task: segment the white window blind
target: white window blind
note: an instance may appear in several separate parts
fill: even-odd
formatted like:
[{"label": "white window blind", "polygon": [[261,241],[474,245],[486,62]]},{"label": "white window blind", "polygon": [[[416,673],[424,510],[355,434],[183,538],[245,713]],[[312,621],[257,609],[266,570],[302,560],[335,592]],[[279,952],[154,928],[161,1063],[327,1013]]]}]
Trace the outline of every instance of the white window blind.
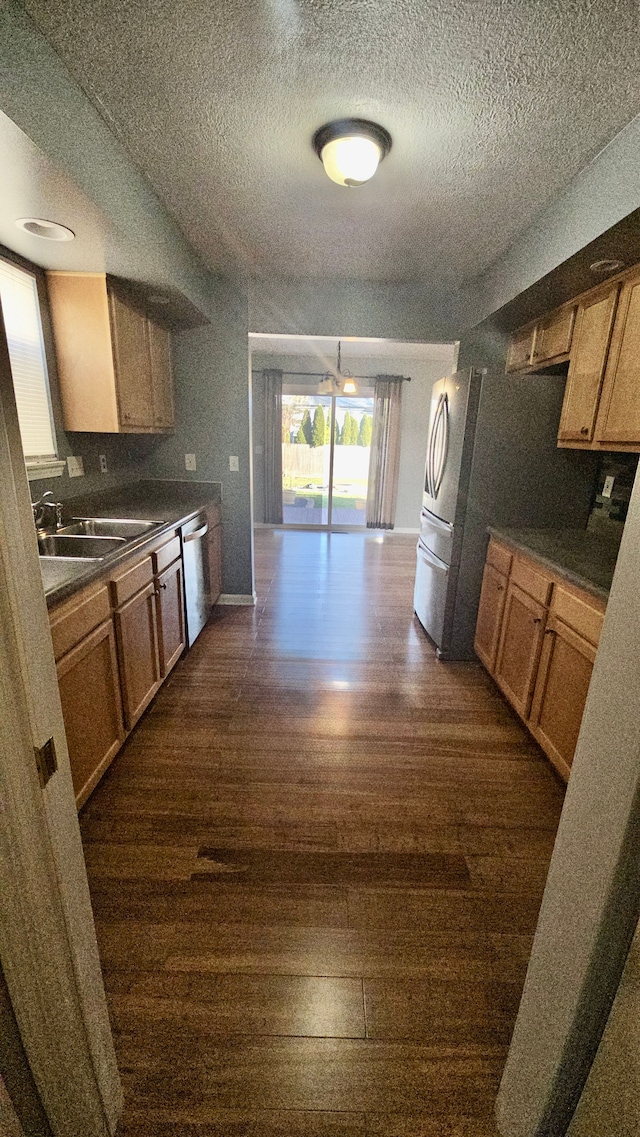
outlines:
[{"label": "white window blind", "polygon": [[35,276],[12,264],[0,259],[0,297],[6,333],[24,455],[27,463],[56,459],[56,444],[51,411],[48,380]]}]

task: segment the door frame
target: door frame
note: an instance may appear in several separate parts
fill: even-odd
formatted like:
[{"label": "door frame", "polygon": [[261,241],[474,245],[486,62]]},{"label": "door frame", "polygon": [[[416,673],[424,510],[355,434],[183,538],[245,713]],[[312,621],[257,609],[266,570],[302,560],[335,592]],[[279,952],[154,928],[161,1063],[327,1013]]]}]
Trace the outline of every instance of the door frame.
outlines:
[{"label": "door frame", "polygon": [[[122,1095],[104,993],[73,788],[30,500],[30,491],[22,453],[6,340],[0,317],[0,536],[0,791],[3,803],[3,824],[0,828],[0,877],[5,917],[0,923],[0,956],[11,1002],[31,1071],[54,1137],[112,1137],[122,1108]],[[59,768],[42,789],[33,750],[53,738]]]}]

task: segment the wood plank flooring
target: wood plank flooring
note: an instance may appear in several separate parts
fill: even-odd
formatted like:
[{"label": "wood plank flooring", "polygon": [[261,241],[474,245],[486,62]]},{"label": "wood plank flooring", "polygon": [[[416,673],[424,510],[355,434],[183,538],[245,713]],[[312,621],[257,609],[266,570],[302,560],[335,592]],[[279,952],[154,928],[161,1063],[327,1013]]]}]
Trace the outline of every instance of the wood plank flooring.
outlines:
[{"label": "wood plank flooring", "polygon": [[181,661],[83,811],[81,824],[110,1009],[127,1104],[120,1132],[129,1137],[494,1137],[493,1106],[517,1008],[564,792],[549,766],[478,664],[441,664],[412,614],[415,537],[264,531],[256,533],[257,607],[216,611],[189,654]]}]

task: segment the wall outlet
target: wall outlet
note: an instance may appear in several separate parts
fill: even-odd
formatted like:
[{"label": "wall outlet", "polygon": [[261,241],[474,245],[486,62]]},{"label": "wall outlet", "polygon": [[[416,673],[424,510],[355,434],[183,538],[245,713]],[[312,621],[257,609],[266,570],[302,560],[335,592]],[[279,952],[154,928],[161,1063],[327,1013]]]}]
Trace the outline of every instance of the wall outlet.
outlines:
[{"label": "wall outlet", "polygon": [[238,456],[229,456],[229,467],[230,471],[235,472],[239,472],[239,460]]},{"label": "wall outlet", "polygon": [[604,485],[602,491],[602,498],[611,498],[614,484],[614,476],[609,475],[605,477]]},{"label": "wall outlet", "polygon": [[100,453],[99,458],[99,468],[101,473],[103,474],[107,473],[108,468],[106,455]]},{"label": "wall outlet", "polygon": [[69,456],[67,459],[67,464],[69,477],[84,476],[84,471],[83,458],[80,456]]},{"label": "wall outlet", "polygon": [[196,471],[196,455],[187,453],[185,456],[185,469],[189,471]]}]

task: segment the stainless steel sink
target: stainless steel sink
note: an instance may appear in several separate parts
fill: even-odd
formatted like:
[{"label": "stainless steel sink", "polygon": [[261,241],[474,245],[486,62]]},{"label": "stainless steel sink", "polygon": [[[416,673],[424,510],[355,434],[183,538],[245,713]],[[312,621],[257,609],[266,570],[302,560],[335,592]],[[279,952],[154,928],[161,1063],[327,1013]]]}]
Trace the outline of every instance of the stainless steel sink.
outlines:
[{"label": "stainless steel sink", "polygon": [[122,538],[128,540],[147,533],[158,527],[162,523],[145,520],[129,519],[73,518],[70,523],[58,529],[57,534],[65,536],[109,537]]},{"label": "stainless steel sink", "polygon": [[58,533],[38,537],[39,552],[41,556],[72,559],[85,559],[100,560],[124,546],[128,540],[124,537],[84,536]]}]

